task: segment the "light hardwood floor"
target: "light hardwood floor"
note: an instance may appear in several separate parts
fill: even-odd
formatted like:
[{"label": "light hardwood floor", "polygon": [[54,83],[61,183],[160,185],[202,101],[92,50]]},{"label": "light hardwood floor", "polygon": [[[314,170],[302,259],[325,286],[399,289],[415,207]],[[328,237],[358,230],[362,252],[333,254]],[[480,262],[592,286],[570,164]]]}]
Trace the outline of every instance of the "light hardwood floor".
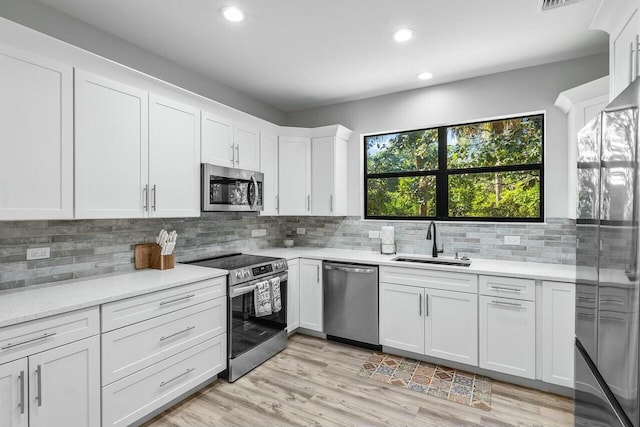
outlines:
[{"label": "light hardwood floor", "polygon": [[573,405],[571,399],[497,381],[492,382],[492,411],[484,411],[357,376],[359,368],[370,354],[368,350],[297,334],[290,337],[288,348],[232,384],[222,381],[218,381],[148,422],[144,427],[187,426],[376,426],[382,425],[435,426],[573,426]]}]

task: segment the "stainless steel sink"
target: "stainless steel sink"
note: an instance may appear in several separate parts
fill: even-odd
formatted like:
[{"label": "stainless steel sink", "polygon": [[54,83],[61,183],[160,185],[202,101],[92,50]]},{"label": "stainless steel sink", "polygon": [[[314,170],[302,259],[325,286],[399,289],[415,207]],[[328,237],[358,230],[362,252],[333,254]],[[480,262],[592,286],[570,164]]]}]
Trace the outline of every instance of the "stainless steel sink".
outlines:
[{"label": "stainless steel sink", "polygon": [[417,263],[428,264],[445,265],[465,267],[469,267],[472,261],[468,259],[442,258],[436,258],[426,257],[412,256],[406,255],[408,256],[399,256],[392,259],[392,261],[405,262]]}]

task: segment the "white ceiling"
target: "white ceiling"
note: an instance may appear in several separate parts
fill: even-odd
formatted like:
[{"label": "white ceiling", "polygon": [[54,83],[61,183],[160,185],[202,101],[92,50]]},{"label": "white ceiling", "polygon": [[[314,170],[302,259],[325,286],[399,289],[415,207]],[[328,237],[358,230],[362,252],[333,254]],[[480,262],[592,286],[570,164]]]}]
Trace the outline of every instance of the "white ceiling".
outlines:
[{"label": "white ceiling", "polygon": [[[599,4],[600,0],[583,0],[578,3],[543,12],[539,0],[194,0],[39,0],[45,4],[212,79],[250,95],[286,112],[374,96],[607,51],[608,36],[601,32],[587,29]],[[246,12],[245,22],[235,24],[224,21],[217,11],[224,5],[237,5]],[[405,26],[415,30],[417,36],[408,43],[398,44],[391,39],[392,31]],[[428,81],[417,81],[416,74],[426,70],[433,72],[436,77]]]}]

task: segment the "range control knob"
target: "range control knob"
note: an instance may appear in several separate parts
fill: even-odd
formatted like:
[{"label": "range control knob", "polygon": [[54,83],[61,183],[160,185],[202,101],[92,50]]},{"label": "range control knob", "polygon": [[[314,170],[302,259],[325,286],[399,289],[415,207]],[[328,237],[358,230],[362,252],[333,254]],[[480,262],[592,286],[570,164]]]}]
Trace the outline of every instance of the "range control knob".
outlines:
[{"label": "range control knob", "polygon": [[242,273],[241,271],[237,271],[235,274],[235,276],[237,279],[241,279],[242,277]]},{"label": "range control knob", "polygon": [[242,272],[242,276],[243,278],[247,278],[250,277],[250,272],[247,270],[243,270]]}]

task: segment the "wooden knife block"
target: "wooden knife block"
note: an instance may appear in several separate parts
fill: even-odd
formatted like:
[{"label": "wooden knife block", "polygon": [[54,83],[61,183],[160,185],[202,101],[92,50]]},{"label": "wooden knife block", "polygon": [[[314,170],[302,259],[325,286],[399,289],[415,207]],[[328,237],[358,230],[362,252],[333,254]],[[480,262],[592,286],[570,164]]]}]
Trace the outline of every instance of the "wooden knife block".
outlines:
[{"label": "wooden knife block", "polygon": [[134,254],[135,268],[140,269],[149,268],[162,270],[173,269],[175,265],[175,254],[167,255],[161,255],[162,248],[155,243],[146,243],[144,244],[139,244],[134,246]]}]

